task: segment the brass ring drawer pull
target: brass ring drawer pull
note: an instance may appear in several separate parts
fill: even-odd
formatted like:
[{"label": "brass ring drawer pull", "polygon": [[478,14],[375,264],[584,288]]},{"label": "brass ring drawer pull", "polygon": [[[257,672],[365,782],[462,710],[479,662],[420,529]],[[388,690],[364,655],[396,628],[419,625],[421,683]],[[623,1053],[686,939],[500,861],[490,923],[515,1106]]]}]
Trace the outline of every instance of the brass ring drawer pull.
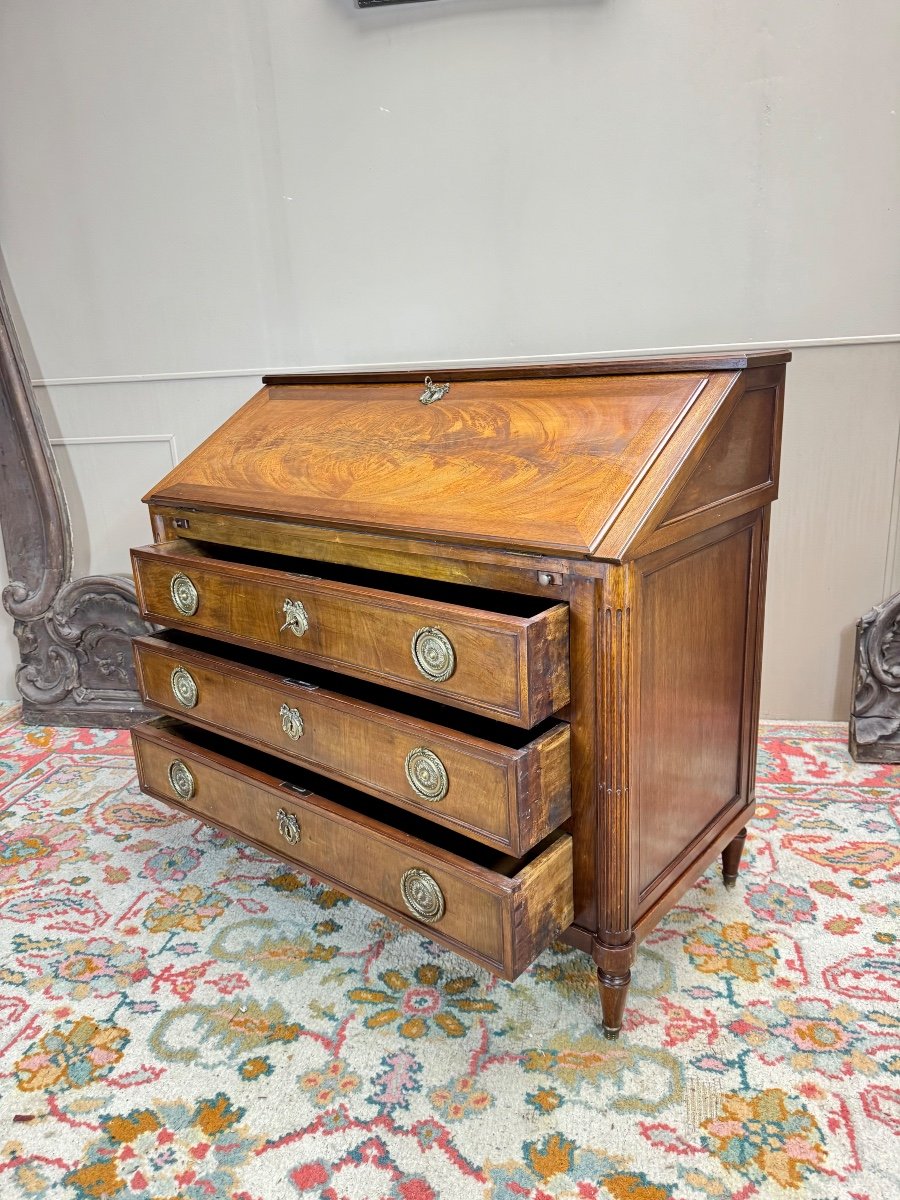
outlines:
[{"label": "brass ring drawer pull", "polygon": [[284,809],[279,809],[276,814],[278,823],[279,834],[292,845],[299,843],[301,835],[301,830],[298,818],[293,813],[287,813]]},{"label": "brass ring drawer pull", "polygon": [[456,667],[456,656],[451,642],[440,629],[432,627],[422,627],[414,634],[411,646],[414,663],[421,674],[431,681],[442,682],[450,678]]},{"label": "brass ring drawer pull", "polygon": [[304,731],[304,723],[301,714],[297,708],[290,708],[286,703],[281,705],[280,712],[281,722],[283,730],[291,740],[297,741],[302,735]]},{"label": "brass ring drawer pull", "polygon": [[181,760],[175,759],[170,764],[168,770],[169,781],[176,794],[183,800],[189,800],[195,793],[195,780],[190,770]]},{"label": "brass ring drawer pull", "polygon": [[191,616],[196,613],[199,603],[199,595],[195,586],[188,576],[179,572],[172,577],[170,584],[170,592],[173,603],[176,609],[185,616]]},{"label": "brass ring drawer pull", "polygon": [[430,924],[438,923],[445,913],[445,902],[443,894],[437,882],[425,871],[418,869],[409,869],[401,876],[400,888],[403,901],[410,912],[419,919]]},{"label": "brass ring drawer pull", "polygon": [[283,604],[283,612],[285,616],[285,621],[279,631],[290,630],[296,637],[301,637],[309,630],[309,617],[304,605],[299,601],[286,598]]},{"label": "brass ring drawer pull", "polygon": [[171,689],[175,698],[181,706],[188,709],[196,706],[198,699],[198,689],[195,681],[189,672],[179,665],[171,674]]},{"label": "brass ring drawer pull", "polygon": [[449,781],[446,769],[436,754],[424,747],[417,747],[410,751],[405,760],[405,773],[411,787],[422,798],[435,803],[444,799],[448,792]]}]

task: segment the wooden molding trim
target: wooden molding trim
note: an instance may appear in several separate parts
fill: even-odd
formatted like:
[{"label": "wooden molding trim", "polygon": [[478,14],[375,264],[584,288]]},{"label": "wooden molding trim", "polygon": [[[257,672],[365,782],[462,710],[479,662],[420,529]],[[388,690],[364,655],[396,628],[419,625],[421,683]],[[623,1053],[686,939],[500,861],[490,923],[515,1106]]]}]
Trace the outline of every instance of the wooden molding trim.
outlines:
[{"label": "wooden molding trim", "polygon": [[632,348],[613,351],[592,351],[540,354],[502,359],[490,358],[414,360],[383,363],[347,363],[315,364],[303,367],[287,364],[282,367],[237,367],[228,369],[85,376],[79,377],[37,377],[31,381],[33,387],[54,388],[69,386],[240,378],[261,378],[266,375],[276,376],[300,373],[306,375],[339,374],[389,370],[426,372],[431,369],[447,369],[536,363],[599,362],[629,358],[700,356],[785,349],[790,350],[874,345],[900,342],[900,332],[890,333],[799,339],[788,338],[755,342]]},{"label": "wooden molding trim", "polygon": [[178,457],[175,434],[132,434],[127,435],[65,436],[49,439],[51,447],[61,446],[65,447],[91,445],[162,443],[168,445],[172,467],[177,465]]}]

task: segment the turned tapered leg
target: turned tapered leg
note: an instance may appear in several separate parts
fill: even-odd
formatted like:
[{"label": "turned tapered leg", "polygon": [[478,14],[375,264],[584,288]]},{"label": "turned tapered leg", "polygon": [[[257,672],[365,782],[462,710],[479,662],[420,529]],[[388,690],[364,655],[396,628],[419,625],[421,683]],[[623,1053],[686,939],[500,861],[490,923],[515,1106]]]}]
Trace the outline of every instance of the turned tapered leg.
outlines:
[{"label": "turned tapered leg", "polygon": [[603,1034],[608,1039],[617,1039],[620,1031],[631,975],[630,970],[621,975],[609,974],[598,967],[597,971],[603,1018]]},{"label": "turned tapered leg", "polygon": [[725,887],[730,889],[734,887],[736,883],[747,833],[747,829],[743,828],[730,843],[726,845],[722,852],[722,858],[723,880]]}]

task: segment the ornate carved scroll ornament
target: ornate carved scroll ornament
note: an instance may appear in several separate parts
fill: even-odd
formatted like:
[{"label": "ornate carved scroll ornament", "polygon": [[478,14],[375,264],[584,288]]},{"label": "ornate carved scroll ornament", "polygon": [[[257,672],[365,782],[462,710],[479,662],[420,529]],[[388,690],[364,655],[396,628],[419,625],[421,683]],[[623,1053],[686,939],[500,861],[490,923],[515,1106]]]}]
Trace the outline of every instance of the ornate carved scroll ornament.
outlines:
[{"label": "ornate carved scroll ornament", "polygon": [[0,520],[10,581],[2,594],[3,605],[12,618],[21,656],[15,680],[23,702],[23,719],[31,724],[126,726],[147,715],[141,704],[131,654],[131,637],[152,630],[138,613],[133,582],[129,576],[94,576],[72,580],[72,533],[64,492],[3,291],[0,284]]},{"label": "ornate carved scroll ornament", "polygon": [[861,618],[857,626],[855,680],[850,726],[850,752],[857,761],[882,762],[900,762],[900,592]]}]

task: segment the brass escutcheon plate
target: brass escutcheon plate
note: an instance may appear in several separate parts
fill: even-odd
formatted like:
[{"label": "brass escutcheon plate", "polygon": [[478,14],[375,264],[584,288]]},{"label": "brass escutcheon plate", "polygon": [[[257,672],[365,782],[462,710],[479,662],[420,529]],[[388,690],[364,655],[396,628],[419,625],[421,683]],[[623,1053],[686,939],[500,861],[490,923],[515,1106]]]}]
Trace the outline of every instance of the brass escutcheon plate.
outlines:
[{"label": "brass escutcheon plate", "polygon": [[309,630],[309,616],[302,602],[286,598],[283,604],[283,612],[285,616],[285,620],[279,631],[288,630],[299,638]]},{"label": "brass escutcheon plate", "polygon": [[450,383],[438,384],[434,383],[430,376],[425,376],[424,389],[419,398],[421,404],[425,405],[429,405],[443,398],[443,396],[449,392],[451,386]]},{"label": "brass escutcheon plate", "polygon": [[441,920],[445,911],[445,902],[443,894],[438,884],[426,871],[419,869],[409,869],[402,875],[400,883],[401,896],[408,910],[419,919],[430,924],[435,924]]},{"label": "brass escutcheon plate", "polygon": [[295,845],[300,841],[301,833],[300,824],[298,819],[293,813],[287,813],[284,809],[279,809],[276,814],[279,832],[282,837],[291,844]]},{"label": "brass escutcheon plate", "polygon": [[282,728],[285,733],[292,740],[297,741],[302,735],[304,731],[304,723],[301,714],[297,708],[291,708],[285,702],[280,709],[280,713]]}]

